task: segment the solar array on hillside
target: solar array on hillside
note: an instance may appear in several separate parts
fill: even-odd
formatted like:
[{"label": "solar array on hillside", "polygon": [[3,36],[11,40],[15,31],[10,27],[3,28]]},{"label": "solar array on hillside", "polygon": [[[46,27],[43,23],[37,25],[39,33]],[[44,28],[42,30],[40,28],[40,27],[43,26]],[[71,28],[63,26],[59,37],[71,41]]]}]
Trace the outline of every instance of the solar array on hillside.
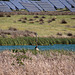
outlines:
[{"label": "solar array on hillside", "polygon": [[1,2],[0,5],[2,5]]},{"label": "solar array on hillside", "polygon": [[19,10],[24,9],[25,9],[19,2],[15,1],[11,1],[11,3],[19,9]]},{"label": "solar array on hillside", "polygon": [[5,1],[0,1],[1,4],[7,6],[9,9],[9,7],[6,3],[5,5]]},{"label": "solar array on hillside", "polygon": [[39,10],[43,11],[43,9],[35,2],[37,1],[31,1],[31,3],[35,5]]},{"label": "solar array on hillside", "polygon": [[60,0],[67,8],[71,8],[71,5],[65,0]]},{"label": "solar array on hillside", "polygon": [[10,2],[9,1],[5,1],[5,2],[12,10],[16,10],[16,7]]},{"label": "solar array on hillside", "polygon": [[69,9],[71,12],[75,12],[75,8],[71,8]]},{"label": "solar array on hillside", "polygon": [[68,8],[71,12],[75,12],[75,0],[44,0],[38,1],[24,0],[12,0],[8,1],[0,1],[0,11],[6,12],[10,12],[11,10],[10,9],[15,10],[19,9],[17,10],[25,9],[29,11],[29,12],[33,12],[46,11],[56,11],[58,9]]},{"label": "solar array on hillside", "polygon": [[61,8],[65,8],[65,6],[58,0],[49,0],[57,9]]},{"label": "solar array on hillside", "polygon": [[69,2],[74,8],[75,6],[75,4],[73,0],[67,0],[67,2]]},{"label": "solar array on hillside", "polygon": [[36,3],[41,7],[43,7],[41,8],[45,11],[55,11],[55,8],[54,8],[49,4],[46,2],[37,1]]},{"label": "solar array on hillside", "polygon": [[5,5],[0,5],[0,12],[11,12],[11,10]]},{"label": "solar array on hillside", "polygon": [[39,12],[40,11],[36,6],[31,3],[26,3],[20,2],[23,6],[25,8],[30,12]]},{"label": "solar array on hillside", "polygon": [[28,3],[32,3],[28,0],[20,0],[23,2]]}]

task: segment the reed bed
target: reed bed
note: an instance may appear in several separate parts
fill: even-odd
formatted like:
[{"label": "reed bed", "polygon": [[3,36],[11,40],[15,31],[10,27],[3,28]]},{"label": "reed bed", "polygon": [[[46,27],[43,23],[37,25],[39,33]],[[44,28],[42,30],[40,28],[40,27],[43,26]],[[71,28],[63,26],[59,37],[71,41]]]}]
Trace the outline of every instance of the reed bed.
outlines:
[{"label": "reed bed", "polygon": [[0,52],[0,75],[75,75],[75,52],[71,51],[59,50],[52,50],[44,51],[28,50],[21,49],[23,50],[21,50],[16,49],[11,51],[6,51]]},{"label": "reed bed", "polygon": [[48,38],[44,37],[38,37],[36,40],[36,37],[20,37],[16,38],[0,38],[0,44],[1,46],[8,45],[47,45],[52,44],[50,45],[57,44],[75,44],[75,38],[54,38],[46,37]]}]

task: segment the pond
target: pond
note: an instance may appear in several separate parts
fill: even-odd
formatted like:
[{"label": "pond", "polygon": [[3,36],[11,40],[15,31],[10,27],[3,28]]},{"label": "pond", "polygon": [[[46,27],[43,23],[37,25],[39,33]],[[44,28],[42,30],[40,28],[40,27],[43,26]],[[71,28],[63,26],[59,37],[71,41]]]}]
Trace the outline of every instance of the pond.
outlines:
[{"label": "pond", "polygon": [[[69,45],[65,44],[56,44],[54,45],[43,46],[39,46],[37,47],[41,50],[68,50],[75,51],[75,44],[67,44]],[[35,49],[35,46],[31,45],[20,45],[16,46],[0,46],[0,51],[6,50],[17,49]]]}]

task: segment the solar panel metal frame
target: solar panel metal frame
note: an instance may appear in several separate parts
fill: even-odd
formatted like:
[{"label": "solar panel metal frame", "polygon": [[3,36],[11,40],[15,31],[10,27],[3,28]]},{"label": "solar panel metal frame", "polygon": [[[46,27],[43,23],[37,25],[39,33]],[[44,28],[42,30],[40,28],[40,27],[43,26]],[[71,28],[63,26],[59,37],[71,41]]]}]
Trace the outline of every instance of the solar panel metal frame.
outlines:
[{"label": "solar panel metal frame", "polygon": [[67,2],[73,6],[74,8],[75,6],[75,4],[73,0],[67,0]]},{"label": "solar panel metal frame", "polygon": [[58,0],[49,0],[51,4],[52,3],[57,9],[62,9],[66,7]]},{"label": "solar panel metal frame", "polygon": [[[20,2],[25,8],[27,10],[30,12],[39,12],[40,11],[36,6],[31,3],[26,3]],[[34,9],[34,10],[33,11],[33,9]]]},{"label": "solar panel metal frame", "polygon": [[60,0],[62,4],[63,3],[67,8],[72,8],[70,4],[65,0]]},{"label": "solar panel metal frame", "polygon": [[11,10],[5,5],[0,5],[0,12],[11,12]]},{"label": "solar panel metal frame", "polygon": [[[48,2],[37,1],[36,3],[45,11],[55,11],[55,7],[54,9],[50,4],[48,4]],[[49,6],[49,8],[45,6],[49,5],[47,6]]]},{"label": "solar panel metal frame", "polygon": [[12,10],[16,10],[16,7],[10,2],[9,1],[5,1],[5,2]]},{"label": "solar panel metal frame", "polygon": [[25,9],[20,3],[15,1],[11,1],[11,2],[14,6],[20,10],[23,9]]}]

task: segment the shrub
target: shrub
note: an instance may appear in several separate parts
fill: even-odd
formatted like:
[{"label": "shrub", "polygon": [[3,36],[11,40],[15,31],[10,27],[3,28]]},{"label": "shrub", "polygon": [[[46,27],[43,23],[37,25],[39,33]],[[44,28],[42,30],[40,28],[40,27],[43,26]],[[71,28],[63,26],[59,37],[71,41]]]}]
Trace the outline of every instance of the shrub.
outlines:
[{"label": "shrub", "polygon": [[31,21],[32,22],[28,22],[32,24],[35,22]]},{"label": "shrub", "polygon": [[4,15],[2,14],[0,14],[0,17],[4,17]]},{"label": "shrub", "polygon": [[39,20],[40,21],[44,21],[41,17]]},{"label": "shrub", "polygon": [[48,20],[48,23],[52,22],[52,20]]},{"label": "shrub", "polygon": [[71,36],[72,36],[72,33],[69,33],[66,35]]},{"label": "shrub", "polygon": [[29,19],[29,21],[33,21],[33,19]]},{"label": "shrub", "polygon": [[6,15],[6,17],[12,17],[10,15]]},{"label": "shrub", "polygon": [[22,18],[25,20],[27,20],[27,17]]},{"label": "shrub", "polygon": [[50,20],[55,21],[56,18],[53,18]]},{"label": "shrub", "polygon": [[40,18],[38,16],[34,16],[34,18]]},{"label": "shrub", "polygon": [[22,20],[22,23],[26,23],[25,19],[23,22]]},{"label": "shrub", "polygon": [[12,27],[8,27],[10,28],[7,30],[17,31],[17,29]]},{"label": "shrub", "polygon": [[67,24],[67,22],[63,19],[61,22],[61,24]]},{"label": "shrub", "polygon": [[22,21],[20,18],[18,21]]},{"label": "shrub", "polygon": [[40,17],[43,18],[47,18],[44,16]]},{"label": "shrub", "polygon": [[62,36],[62,33],[58,33],[56,34]]}]

